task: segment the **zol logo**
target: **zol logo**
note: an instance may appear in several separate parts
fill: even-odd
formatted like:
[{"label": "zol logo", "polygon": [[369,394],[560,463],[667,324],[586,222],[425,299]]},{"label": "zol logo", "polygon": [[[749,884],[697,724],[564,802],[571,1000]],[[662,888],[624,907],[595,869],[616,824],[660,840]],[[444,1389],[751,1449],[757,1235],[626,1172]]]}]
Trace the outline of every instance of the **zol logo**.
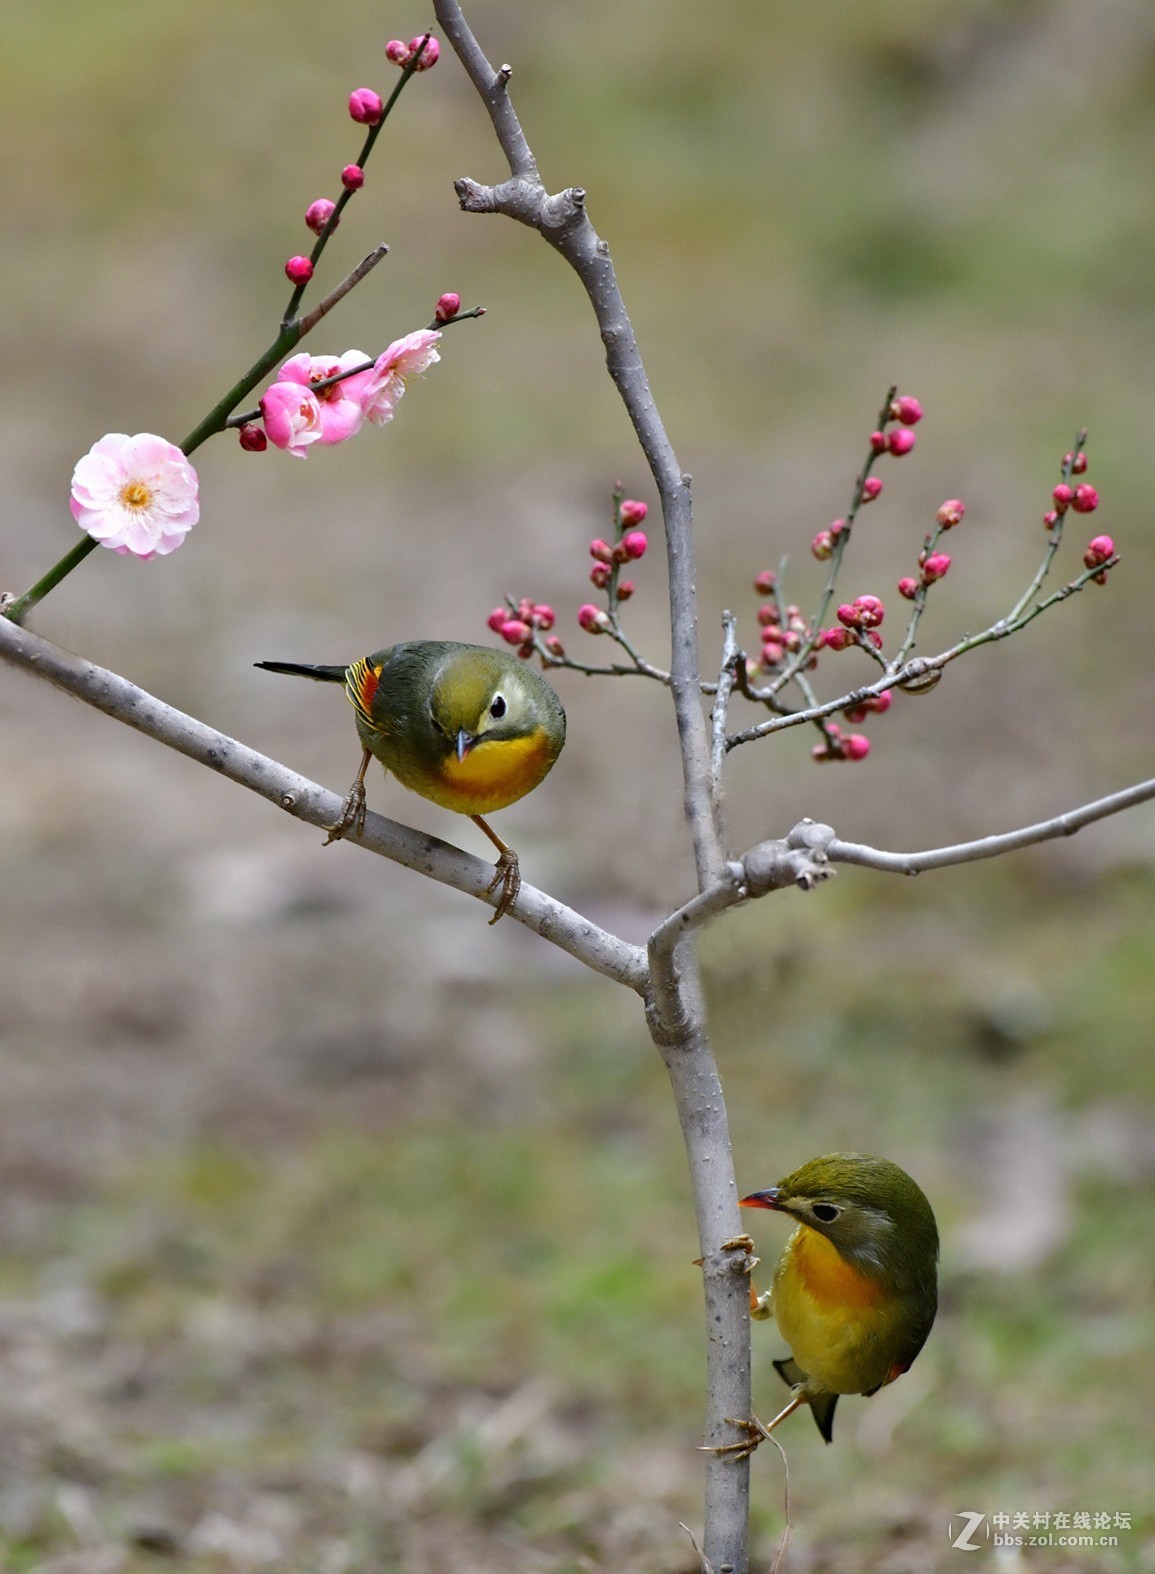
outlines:
[{"label": "zol logo", "polygon": [[990,1541],[991,1529],[985,1513],[964,1510],[951,1517],[948,1523],[948,1538],[953,1549],[968,1551],[980,1551]]}]

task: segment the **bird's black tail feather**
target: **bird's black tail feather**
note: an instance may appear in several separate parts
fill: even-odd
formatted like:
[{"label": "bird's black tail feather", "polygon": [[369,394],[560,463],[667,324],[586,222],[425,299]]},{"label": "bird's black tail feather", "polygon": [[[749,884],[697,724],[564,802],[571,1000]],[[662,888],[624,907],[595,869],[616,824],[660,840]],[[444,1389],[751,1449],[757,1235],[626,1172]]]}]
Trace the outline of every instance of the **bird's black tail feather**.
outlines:
[{"label": "bird's black tail feather", "polygon": [[296,664],[287,662],[263,661],[254,664],[255,667],[277,673],[306,677],[316,681],[333,682],[345,682],[346,666]]},{"label": "bird's black tail feather", "polygon": [[[827,1392],[822,1392],[808,1396],[810,1407],[819,1431],[827,1443],[832,1443],[833,1417],[839,1395]],[[806,1382],[806,1375],[791,1356],[772,1363],[784,1381],[793,1388]]]}]

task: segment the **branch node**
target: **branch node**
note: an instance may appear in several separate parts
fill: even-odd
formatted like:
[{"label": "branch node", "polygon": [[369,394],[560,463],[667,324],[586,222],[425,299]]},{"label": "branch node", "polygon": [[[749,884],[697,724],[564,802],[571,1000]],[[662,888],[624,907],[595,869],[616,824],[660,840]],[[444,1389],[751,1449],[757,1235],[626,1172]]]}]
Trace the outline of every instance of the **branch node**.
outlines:
[{"label": "branch node", "polygon": [[905,693],[918,696],[928,693],[940,682],[943,668],[934,666],[930,661],[924,658],[915,658],[906,664],[896,681]]},{"label": "branch node", "polygon": [[836,873],[828,860],[827,849],[836,836],[833,828],[804,819],[795,826],[784,840],[767,840],[748,851],[741,860],[744,882],[749,896],[756,897],[792,884],[807,891]]},{"label": "branch node", "polygon": [[495,81],[495,85],[501,92],[505,90],[513,73],[513,69],[512,65],[508,63],[504,63],[499,68],[496,74]]},{"label": "branch node", "polygon": [[282,808],[288,811],[295,809],[298,803],[298,796],[290,791],[282,794],[279,801]]}]

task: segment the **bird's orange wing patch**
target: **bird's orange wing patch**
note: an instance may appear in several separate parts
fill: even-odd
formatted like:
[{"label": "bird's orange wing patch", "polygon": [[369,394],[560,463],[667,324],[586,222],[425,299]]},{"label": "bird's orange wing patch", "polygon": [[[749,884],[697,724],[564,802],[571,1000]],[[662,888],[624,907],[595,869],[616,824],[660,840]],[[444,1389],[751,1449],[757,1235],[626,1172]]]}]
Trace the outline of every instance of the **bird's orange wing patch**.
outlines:
[{"label": "bird's orange wing patch", "polygon": [[793,1250],[793,1263],[803,1286],[812,1299],[822,1308],[868,1308],[882,1306],[888,1299],[887,1289],[880,1280],[864,1273],[843,1258],[834,1245],[817,1231],[804,1226]]},{"label": "bird's orange wing patch", "polygon": [[378,687],[382,670],[382,665],[372,666],[367,658],[360,658],[346,670],[346,692],[359,717],[370,730],[381,731],[380,725],[372,715],[372,702]]}]

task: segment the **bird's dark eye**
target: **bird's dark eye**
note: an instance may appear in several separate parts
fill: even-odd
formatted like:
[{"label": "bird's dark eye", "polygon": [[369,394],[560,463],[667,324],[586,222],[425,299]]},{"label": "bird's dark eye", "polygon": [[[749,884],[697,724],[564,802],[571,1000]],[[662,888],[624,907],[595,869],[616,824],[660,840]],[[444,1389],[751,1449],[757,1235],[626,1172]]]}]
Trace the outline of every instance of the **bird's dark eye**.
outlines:
[{"label": "bird's dark eye", "polygon": [[492,718],[499,719],[505,715],[507,709],[507,705],[504,698],[501,694],[497,694],[494,698],[489,708],[489,713]]},{"label": "bird's dark eye", "polygon": [[828,1203],[817,1203],[813,1205],[812,1211],[815,1218],[823,1222],[832,1222],[839,1217],[841,1210],[838,1206]]}]

